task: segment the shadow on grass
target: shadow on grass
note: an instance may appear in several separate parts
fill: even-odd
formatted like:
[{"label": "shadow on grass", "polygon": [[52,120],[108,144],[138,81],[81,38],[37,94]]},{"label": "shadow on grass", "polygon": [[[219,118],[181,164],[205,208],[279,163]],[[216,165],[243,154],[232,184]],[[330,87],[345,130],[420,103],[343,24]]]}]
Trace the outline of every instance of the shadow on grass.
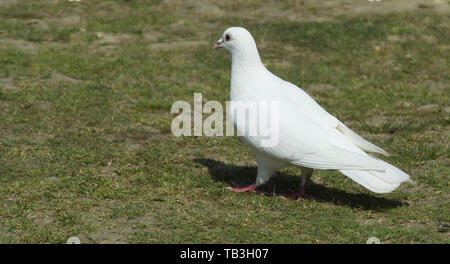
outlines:
[{"label": "shadow on grass", "polygon": [[[311,184],[307,188],[307,192],[315,201],[331,203],[338,205],[345,205],[354,208],[361,208],[365,210],[373,210],[380,211],[406,205],[403,201],[374,196],[362,193],[360,194],[349,193],[339,189],[327,187],[319,184],[315,184],[311,180]],[[210,159],[195,159],[194,161],[207,167],[212,177],[215,181],[224,182],[230,186],[237,185],[247,186],[255,182],[256,172],[256,167],[249,167],[228,165],[224,163]],[[298,189],[300,182],[300,177],[290,175],[283,173],[279,173],[267,183],[259,189],[271,195],[281,195],[286,194]]]}]

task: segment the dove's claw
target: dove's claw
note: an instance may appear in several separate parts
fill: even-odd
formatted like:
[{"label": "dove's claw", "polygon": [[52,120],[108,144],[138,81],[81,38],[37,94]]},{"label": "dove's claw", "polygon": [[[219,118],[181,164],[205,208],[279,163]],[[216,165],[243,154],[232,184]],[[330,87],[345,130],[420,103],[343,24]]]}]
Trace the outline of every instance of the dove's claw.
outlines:
[{"label": "dove's claw", "polygon": [[304,199],[312,199],[312,196],[306,194],[304,190],[300,190],[297,192],[295,192],[283,195],[280,197],[286,200],[297,200],[301,198]]}]

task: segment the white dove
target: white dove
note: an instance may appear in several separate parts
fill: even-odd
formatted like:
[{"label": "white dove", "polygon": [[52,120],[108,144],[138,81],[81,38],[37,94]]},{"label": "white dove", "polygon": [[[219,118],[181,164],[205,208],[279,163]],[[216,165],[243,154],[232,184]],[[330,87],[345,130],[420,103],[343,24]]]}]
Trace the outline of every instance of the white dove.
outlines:
[{"label": "white dove", "polygon": [[[276,145],[268,147],[261,146],[261,136],[253,136],[245,135],[240,137],[254,152],[257,162],[257,175],[255,184],[245,187],[228,187],[229,191],[239,192],[252,191],[256,192],[256,188],[265,183],[273,176],[276,171],[291,165],[300,166],[302,174],[300,189],[291,198],[308,197],[305,192],[305,188],[314,169],[329,169],[338,170],[342,173],[371,191],[377,193],[385,193],[393,191],[403,182],[414,183],[406,173],[368,153],[378,153],[388,156],[387,152],[362,138],[325,110],[304,91],[292,83],[285,81],[271,73],[262,63],[253,37],[244,27],[232,27],[227,29],[212,49],[223,48],[229,51],[232,57],[230,95],[230,102],[246,102],[275,101],[279,102],[279,139]],[[229,114],[236,128],[239,117],[233,112]]]}]

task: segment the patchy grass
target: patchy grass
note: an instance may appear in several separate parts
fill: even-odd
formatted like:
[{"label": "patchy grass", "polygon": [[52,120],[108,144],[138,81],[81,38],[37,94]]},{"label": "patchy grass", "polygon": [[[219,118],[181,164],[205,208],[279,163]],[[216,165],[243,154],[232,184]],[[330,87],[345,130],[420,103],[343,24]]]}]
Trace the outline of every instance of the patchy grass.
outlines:
[{"label": "patchy grass", "polygon": [[[195,2],[125,1],[61,1],[5,2],[0,10],[0,216],[0,243],[63,243],[71,236],[78,236],[83,243],[362,243],[373,235],[388,243],[450,243],[450,235],[443,225],[450,222],[449,203],[449,62],[450,32],[448,15],[438,8],[408,8],[408,12],[389,14],[360,11],[343,16],[328,16],[333,9],[321,9],[306,0],[300,6],[290,1],[265,7],[254,1],[245,1],[241,9],[236,2]],[[275,74],[302,87],[330,112],[361,134],[392,154],[387,160],[411,174],[418,186],[402,186],[392,194],[378,195],[369,192],[338,173],[331,171],[315,171],[310,192],[313,200],[287,201],[274,197],[230,193],[224,189],[233,182],[244,184],[253,182],[256,172],[254,157],[235,137],[173,137],[170,132],[170,105],[177,100],[193,101],[193,92],[202,92],[205,100],[227,101],[229,94],[230,57],[226,52],[211,52],[211,47],[226,27],[242,24],[254,34],[264,62]],[[285,192],[299,184],[299,169],[290,168],[281,172],[264,189],[275,194]],[[315,17],[296,19],[295,10],[312,11]],[[254,10],[251,16],[245,16],[245,10]],[[341,6],[333,5],[339,15]]]}]

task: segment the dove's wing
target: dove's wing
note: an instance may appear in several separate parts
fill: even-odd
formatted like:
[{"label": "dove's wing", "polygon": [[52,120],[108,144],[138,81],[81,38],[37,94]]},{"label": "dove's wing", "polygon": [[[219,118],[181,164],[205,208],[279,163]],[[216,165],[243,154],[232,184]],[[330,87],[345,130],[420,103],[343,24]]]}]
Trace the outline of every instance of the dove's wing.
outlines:
[{"label": "dove's wing", "polygon": [[[320,126],[313,119],[307,118],[302,118],[298,126],[292,126],[292,122],[298,121],[299,117],[295,118],[284,115],[282,122],[280,119],[280,129],[279,144],[267,151],[278,158],[289,160],[292,164],[319,169],[359,170],[375,170],[382,171],[386,168],[377,160],[372,158],[354,144],[335,128],[325,128]],[[286,104],[282,108],[287,110],[292,107]]]},{"label": "dove's wing", "polygon": [[[279,107],[279,142],[275,147],[264,148],[263,152],[282,160],[287,160],[293,164],[303,166],[320,169],[359,170],[371,170],[384,171],[385,168],[381,162],[372,158],[354,143],[355,139],[348,136],[340,131],[341,127],[346,128],[339,120],[332,116],[316,103],[313,99],[302,90],[296,86],[278,78],[270,82],[265,82],[266,88],[264,94],[269,95],[270,100],[277,100],[280,102]],[[257,139],[253,137],[249,137],[245,140],[250,141],[250,145],[257,145]],[[267,86],[276,86],[271,89]]]},{"label": "dove's wing", "polygon": [[324,109],[305,92],[294,84],[285,81],[280,79],[284,83],[283,87],[283,91],[289,100],[290,100],[296,104],[305,106],[303,110],[304,110],[306,115],[314,117],[313,121],[319,124],[324,127],[327,127],[331,129],[336,129],[355,145],[361,149],[368,152],[379,153],[388,156],[389,154],[381,148],[377,146],[366,140],[351,130],[347,126],[330,114]]}]

